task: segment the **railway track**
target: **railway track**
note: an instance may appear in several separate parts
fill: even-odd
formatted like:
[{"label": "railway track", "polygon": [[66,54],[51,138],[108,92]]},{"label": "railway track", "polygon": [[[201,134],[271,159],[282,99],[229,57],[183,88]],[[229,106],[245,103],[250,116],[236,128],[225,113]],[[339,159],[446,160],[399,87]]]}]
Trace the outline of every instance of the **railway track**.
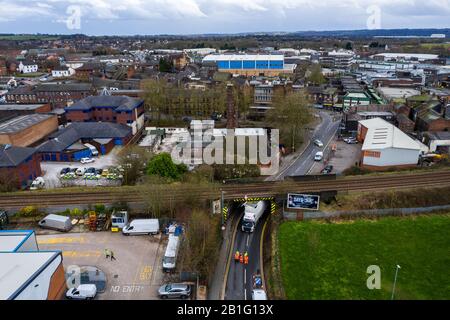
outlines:
[{"label": "railway track", "polygon": [[154,188],[148,187],[144,189],[138,187],[129,189],[125,193],[119,189],[113,189],[109,191],[90,189],[86,192],[78,191],[71,192],[63,191],[59,193],[31,192],[25,192],[18,194],[0,195],[0,208],[19,208],[29,205],[34,205],[42,207],[105,203],[112,203],[117,201],[138,202],[152,201],[157,193],[161,200],[174,201],[194,196],[198,200],[218,199],[221,191],[225,191],[225,199],[231,199],[245,195],[254,196],[274,196],[291,192],[314,192],[335,190],[340,191],[376,191],[390,189],[400,189],[439,186],[450,186],[450,170],[434,172],[399,175],[387,175],[371,177],[356,177],[326,181],[319,181],[297,182],[293,181],[252,183],[236,185],[237,184],[206,186],[195,186],[171,185],[163,186],[159,185]]}]

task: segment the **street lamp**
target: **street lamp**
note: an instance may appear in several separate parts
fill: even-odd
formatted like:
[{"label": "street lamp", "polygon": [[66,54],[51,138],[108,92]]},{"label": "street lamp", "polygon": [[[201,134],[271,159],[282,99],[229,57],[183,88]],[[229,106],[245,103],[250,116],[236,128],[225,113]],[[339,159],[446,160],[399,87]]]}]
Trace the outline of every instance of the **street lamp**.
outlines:
[{"label": "street lamp", "polygon": [[394,280],[392,292],[391,299],[392,300],[394,299],[394,295],[395,291],[397,278],[398,274],[398,270],[401,268],[399,264],[398,266],[397,264],[396,269]]}]

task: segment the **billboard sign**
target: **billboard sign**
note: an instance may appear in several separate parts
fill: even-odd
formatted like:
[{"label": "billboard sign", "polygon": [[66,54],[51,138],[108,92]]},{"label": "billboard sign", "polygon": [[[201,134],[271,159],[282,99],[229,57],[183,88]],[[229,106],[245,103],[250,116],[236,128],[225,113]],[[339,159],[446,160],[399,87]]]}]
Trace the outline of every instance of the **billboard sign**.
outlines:
[{"label": "billboard sign", "polygon": [[320,196],[316,195],[298,194],[288,194],[287,201],[287,208],[291,209],[310,210],[319,210]]}]

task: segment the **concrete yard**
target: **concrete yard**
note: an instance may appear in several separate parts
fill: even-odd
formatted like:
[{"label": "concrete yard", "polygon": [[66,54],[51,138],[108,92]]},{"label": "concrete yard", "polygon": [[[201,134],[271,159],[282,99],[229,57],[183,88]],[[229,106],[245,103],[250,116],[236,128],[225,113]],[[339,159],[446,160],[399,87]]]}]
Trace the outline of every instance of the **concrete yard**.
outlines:
[{"label": "concrete yard", "polygon": [[[361,144],[348,144],[341,140],[342,141],[333,140],[328,147],[324,153],[324,161],[318,162],[315,163],[312,168],[310,174],[319,174],[324,167],[329,164],[333,166],[333,170],[332,173],[339,174],[359,161],[359,159],[361,148]],[[335,152],[331,152],[331,146],[336,143],[337,149]]]},{"label": "concrete yard", "polygon": [[[67,234],[37,235],[39,250],[63,250],[63,264],[66,271],[69,266],[93,266],[98,268],[106,274],[106,292],[98,294],[97,299],[104,300],[140,300],[157,299],[157,290],[164,280],[161,263],[167,241],[161,241],[161,236],[125,236],[120,233],[104,232],[87,232],[89,233]],[[112,249],[116,260],[105,259],[104,248]]]}]

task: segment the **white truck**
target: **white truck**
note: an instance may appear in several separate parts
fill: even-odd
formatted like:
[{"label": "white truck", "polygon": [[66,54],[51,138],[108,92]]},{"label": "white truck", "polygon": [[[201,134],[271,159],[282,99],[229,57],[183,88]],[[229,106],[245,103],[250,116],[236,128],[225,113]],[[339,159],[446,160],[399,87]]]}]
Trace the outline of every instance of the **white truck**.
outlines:
[{"label": "white truck", "polygon": [[245,210],[244,215],[242,222],[242,231],[245,232],[250,232],[250,233],[254,232],[256,226],[260,218],[261,218],[265,211],[266,207],[266,202],[264,201],[260,201],[256,202],[246,202],[244,205]]},{"label": "white truck", "polygon": [[163,262],[163,271],[166,272],[170,272],[175,270],[176,264],[180,243],[180,237],[170,233],[169,237],[169,241],[164,255]]}]

